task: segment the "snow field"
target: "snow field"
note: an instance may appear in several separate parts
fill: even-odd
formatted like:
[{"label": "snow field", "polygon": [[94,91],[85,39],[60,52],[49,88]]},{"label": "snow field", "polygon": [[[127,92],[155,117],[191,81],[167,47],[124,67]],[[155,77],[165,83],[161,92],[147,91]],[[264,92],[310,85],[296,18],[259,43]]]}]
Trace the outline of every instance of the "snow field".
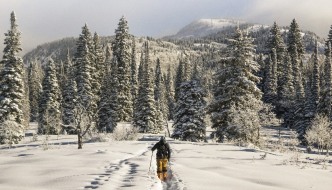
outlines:
[{"label": "snow field", "polygon": [[[304,190],[308,189],[329,190],[332,184],[331,160],[328,156],[324,167],[318,160],[326,157],[323,155],[302,153],[298,154],[298,162],[294,162],[294,152],[283,153],[259,150],[249,147],[241,147],[228,143],[219,144],[209,140],[210,143],[200,143],[184,142],[168,139],[172,150],[172,155],[169,173],[170,179],[166,182],[160,182],[156,174],[155,151],[151,161],[151,167],[149,172],[152,145],[158,141],[159,136],[144,134],[140,141],[116,141],[85,143],[82,150],[77,150],[76,136],[72,135],[50,136],[47,150],[43,144],[44,137],[40,136],[38,141],[31,141],[31,138],[26,138],[19,144],[10,149],[4,145],[0,145],[0,189],[11,190],[77,190],[96,189],[104,190],[128,189],[157,190],[166,189],[185,190],[218,189],[237,190],[241,189],[252,190]],[[273,133],[273,129],[269,129],[267,133]]]}]

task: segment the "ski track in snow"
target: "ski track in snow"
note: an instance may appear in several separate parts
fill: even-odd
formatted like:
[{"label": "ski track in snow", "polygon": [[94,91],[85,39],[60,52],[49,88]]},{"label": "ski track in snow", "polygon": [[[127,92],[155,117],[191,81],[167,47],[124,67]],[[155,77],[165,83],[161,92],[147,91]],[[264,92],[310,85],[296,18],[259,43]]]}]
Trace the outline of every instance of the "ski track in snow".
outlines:
[{"label": "ski track in snow", "polygon": [[162,182],[163,188],[163,190],[187,190],[187,188],[186,188],[184,183],[178,176],[178,174],[171,169],[169,169],[168,172],[169,179],[167,180],[168,181]]},{"label": "ski track in snow", "polygon": [[131,189],[133,186],[132,180],[134,180],[139,165],[135,163],[135,159],[138,159],[146,154],[149,151],[144,151],[146,152],[139,152],[139,153],[127,158],[111,163],[108,165],[104,167],[104,171],[103,173],[98,175],[92,180],[90,185],[87,185],[82,189]]},{"label": "ski track in snow", "polygon": [[140,166],[138,163],[144,161],[144,162],[149,161],[150,149],[152,147],[149,147],[143,151],[137,153],[127,158],[113,162],[105,166],[103,171],[99,174],[93,174],[96,176],[89,182],[89,184],[80,189],[88,190],[95,189],[106,189],[110,190],[135,189],[134,185],[134,181],[142,180],[141,178],[146,181],[146,189],[154,190],[158,189],[167,190],[187,190],[183,181],[181,180],[176,172],[175,173],[171,167],[168,172],[169,179],[165,182],[158,179],[156,172],[156,161],[154,156],[151,164],[151,168],[150,172],[146,176],[142,176],[138,171]]}]

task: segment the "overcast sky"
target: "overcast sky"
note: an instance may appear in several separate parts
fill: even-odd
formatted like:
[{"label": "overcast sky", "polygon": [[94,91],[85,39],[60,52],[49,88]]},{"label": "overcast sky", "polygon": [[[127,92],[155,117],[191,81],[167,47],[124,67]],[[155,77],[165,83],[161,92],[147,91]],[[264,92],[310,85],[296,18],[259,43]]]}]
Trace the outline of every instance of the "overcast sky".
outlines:
[{"label": "overcast sky", "polygon": [[91,31],[96,32],[100,35],[113,35],[119,19],[123,15],[127,18],[129,25],[130,33],[139,36],[148,36],[159,37],[176,33],[179,29],[195,20],[202,18],[231,18],[240,19],[252,22],[271,25],[275,20],[280,25],[289,25],[292,19],[296,17],[301,29],[310,30],[315,32],[322,37],[326,38],[327,34],[332,23],[332,0],[0,0],[0,50],[3,51],[3,42],[4,34],[9,28],[9,24],[10,12],[14,10],[16,14],[19,29],[22,33],[22,45],[25,52],[33,48],[42,43],[52,41],[66,37],[76,37],[80,34],[82,26],[87,23]]}]

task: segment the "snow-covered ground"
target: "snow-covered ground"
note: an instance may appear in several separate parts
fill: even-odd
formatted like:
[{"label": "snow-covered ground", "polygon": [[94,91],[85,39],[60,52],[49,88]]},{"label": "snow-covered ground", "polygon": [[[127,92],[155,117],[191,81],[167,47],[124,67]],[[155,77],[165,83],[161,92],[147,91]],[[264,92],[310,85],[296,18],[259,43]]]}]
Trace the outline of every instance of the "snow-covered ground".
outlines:
[{"label": "snow-covered ground", "polygon": [[[286,152],[282,153],[270,150],[266,153],[248,146],[242,147],[231,144],[205,143],[196,143],[176,141],[168,139],[172,150],[171,169],[169,173],[170,179],[166,182],[161,182],[156,175],[156,168],[155,155],[153,155],[150,171],[149,169],[152,153],[149,149],[158,141],[159,135],[145,135],[138,141],[116,141],[85,143],[82,150],[77,150],[76,136],[64,135],[60,136],[51,136],[47,142],[43,136],[39,136],[38,141],[32,141],[33,137],[27,137],[19,144],[9,149],[4,145],[0,145],[0,190],[60,190],[93,189],[107,190],[118,189],[133,189],[137,190],[156,189],[211,190],[215,189],[236,190],[275,190],[279,189],[296,190],[316,189],[321,190],[330,190],[332,185],[331,158],[314,154]],[[273,136],[277,131],[273,129],[268,129],[269,135]]]}]

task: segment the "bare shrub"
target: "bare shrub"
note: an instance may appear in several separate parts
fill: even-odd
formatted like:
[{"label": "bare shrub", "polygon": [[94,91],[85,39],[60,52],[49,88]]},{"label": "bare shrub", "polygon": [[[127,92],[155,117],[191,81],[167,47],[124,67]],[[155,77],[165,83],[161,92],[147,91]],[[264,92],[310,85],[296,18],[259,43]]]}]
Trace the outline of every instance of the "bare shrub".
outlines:
[{"label": "bare shrub", "polygon": [[139,130],[140,129],[131,125],[129,126],[120,126],[118,125],[114,130],[112,134],[112,136],[113,140],[118,141],[124,141],[129,140],[127,141],[137,140],[138,138]]},{"label": "bare shrub", "polygon": [[111,136],[106,133],[100,133],[94,130],[89,132],[84,136],[84,141],[87,142],[108,142],[110,137]]},{"label": "bare shrub", "polygon": [[331,140],[332,136],[332,132],[331,127],[330,129],[331,124],[327,116],[317,115],[312,122],[310,128],[307,132],[305,136],[306,139],[309,145],[316,146],[318,147],[318,150],[322,152],[324,149],[328,152],[329,148],[330,149],[332,142]]}]

